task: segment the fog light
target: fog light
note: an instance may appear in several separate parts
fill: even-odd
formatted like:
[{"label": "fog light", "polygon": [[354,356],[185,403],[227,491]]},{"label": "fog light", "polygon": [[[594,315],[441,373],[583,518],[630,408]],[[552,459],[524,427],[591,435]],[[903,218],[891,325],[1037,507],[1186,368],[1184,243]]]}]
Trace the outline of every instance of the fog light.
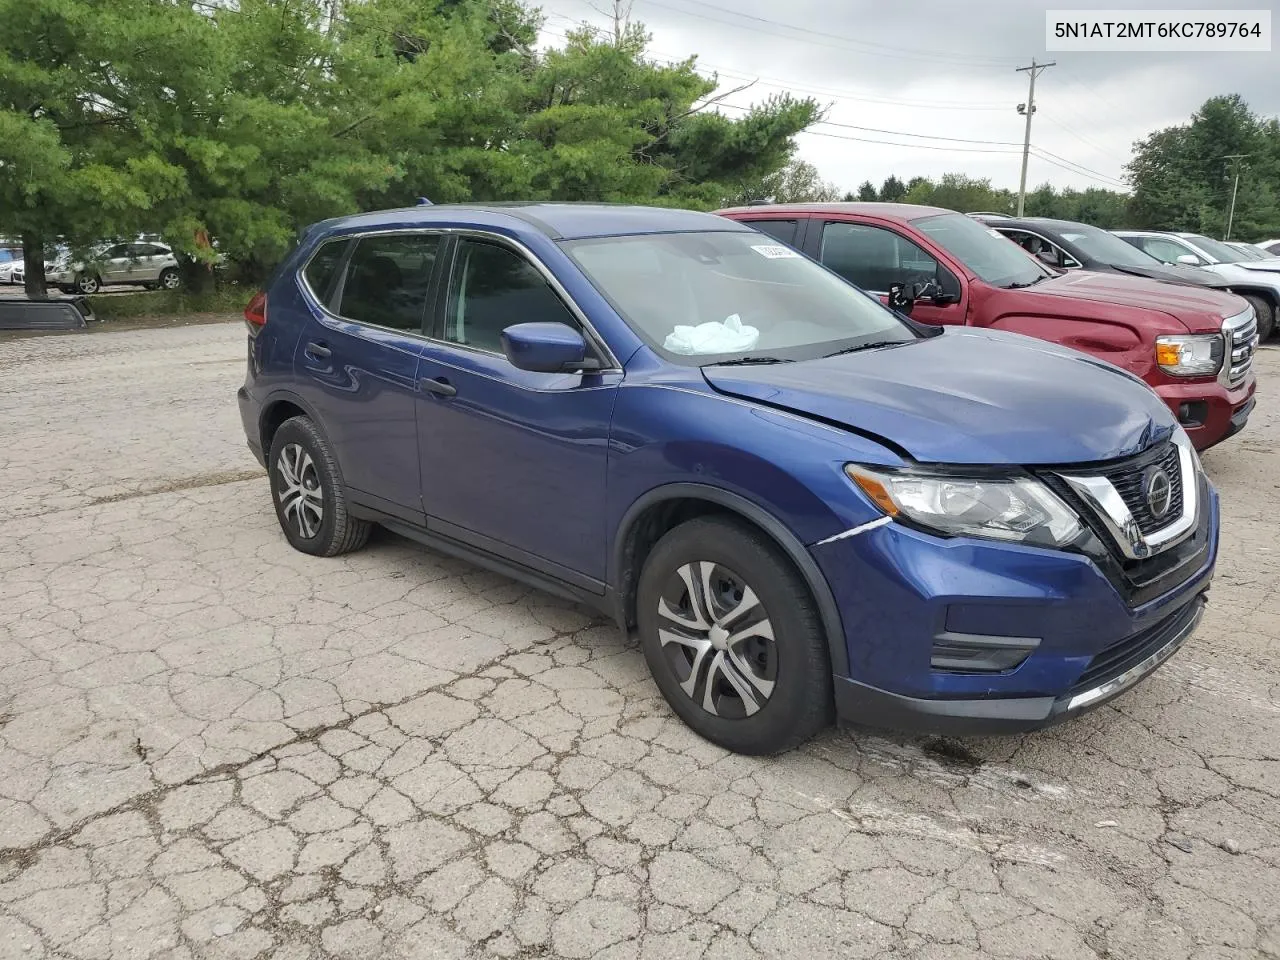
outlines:
[{"label": "fog light", "polygon": [[1033,653],[1040,643],[1039,638],[994,636],[948,632],[943,632],[935,637],[931,653],[931,669],[956,673],[996,673],[1009,671],[1019,666]]}]

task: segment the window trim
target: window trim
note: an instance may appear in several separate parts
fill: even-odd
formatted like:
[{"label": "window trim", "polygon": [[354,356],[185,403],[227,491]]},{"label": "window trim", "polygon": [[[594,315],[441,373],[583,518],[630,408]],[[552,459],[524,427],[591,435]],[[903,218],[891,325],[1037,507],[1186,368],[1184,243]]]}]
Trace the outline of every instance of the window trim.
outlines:
[{"label": "window trim", "polygon": [[585,314],[561,283],[536,254],[520,241],[498,233],[475,228],[445,228],[454,238],[444,273],[440,276],[440,287],[432,309],[433,314],[429,333],[425,335],[429,341],[451,348],[491,357],[497,357],[509,363],[503,353],[452,341],[443,336],[443,324],[451,295],[459,260],[460,239],[474,239],[502,247],[529,263],[537,270],[565,308],[580,324],[589,348],[595,352],[603,365],[591,374],[624,373],[621,364]]},{"label": "window trim", "polygon": [[[1083,266],[1075,256],[1068,252],[1062,244],[1047,237],[1031,229],[1020,227],[1012,227],[1006,226],[1002,229],[1000,225],[993,225],[994,229],[1013,242],[1017,243],[1006,231],[1015,232],[1035,237],[1052,248],[1060,254],[1063,260],[1062,265],[1054,269],[1083,269]],[[1071,261],[1074,265],[1066,263],[1067,259]],[[1029,256],[1036,256],[1026,250]]]}]

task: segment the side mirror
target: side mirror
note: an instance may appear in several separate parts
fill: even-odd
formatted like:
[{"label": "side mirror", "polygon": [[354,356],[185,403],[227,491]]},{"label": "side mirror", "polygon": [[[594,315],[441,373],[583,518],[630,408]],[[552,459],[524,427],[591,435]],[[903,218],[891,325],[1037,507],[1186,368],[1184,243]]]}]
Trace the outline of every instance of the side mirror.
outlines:
[{"label": "side mirror", "polygon": [[1184,254],[1178,256],[1176,262],[1179,264],[1193,266],[1199,266],[1201,263],[1201,259],[1197,256],[1193,254]]},{"label": "side mirror", "polygon": [[890,283],[887,299],[887,306],[892,310],[906,314],[910,314],[915,302],[915,284]]},{"label": "side mirror", "polygon": [[598,361],[586,357],[587,349],[585,340],[578,331],[563,323],[533,322],[513,325],[501,331],[501,342],[505,356],[516,368],[533,372],[560,373],[598,369]]}]

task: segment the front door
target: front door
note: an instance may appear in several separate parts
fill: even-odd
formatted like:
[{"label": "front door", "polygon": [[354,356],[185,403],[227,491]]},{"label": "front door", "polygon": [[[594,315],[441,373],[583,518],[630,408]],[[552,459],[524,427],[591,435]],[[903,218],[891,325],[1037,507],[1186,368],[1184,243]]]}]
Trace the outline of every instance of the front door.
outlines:
[{"label": "front door", "polygon": [[522,322],[559,322],[581,329],[581,323],[535,265],[520,252],[497,241],[461,238],[457,242],[451,277],[431,343],[425,348],[419,372],[418,433],[420,437],[422,493],[429,529],[593,590],[601,588],[605,574],[605,481],[610,419],[621,373],[539,373],[516,369],[503,354],[500,337],[504,328]]},{"label": "front door", "polygon": [[295,362],[303,398],[316,410],[353,499],[415,523],[422,523],[416,417],[418,363],[424,344],[423,329],[441,242],[439,233],[409,232],[361,236],[349,251],[347,238],[333,240],[321,246],[302,273],[311,291],[326,306],[306,323],[296,349]]},{"label": "front door", "polygon": [[[808,244],[816,246],[816,256],[826,266],[869,293],[876,294],[884,303],[892,284],[932,281],[958,291],[962,286],[948,269],[914,241],[887,227],[854,222],[825,221],[820,230],[810,229]],[[928,298],[916,301],[910,315],[913,320],[934,325],[965,323],[964,302],[936,303]]]}]

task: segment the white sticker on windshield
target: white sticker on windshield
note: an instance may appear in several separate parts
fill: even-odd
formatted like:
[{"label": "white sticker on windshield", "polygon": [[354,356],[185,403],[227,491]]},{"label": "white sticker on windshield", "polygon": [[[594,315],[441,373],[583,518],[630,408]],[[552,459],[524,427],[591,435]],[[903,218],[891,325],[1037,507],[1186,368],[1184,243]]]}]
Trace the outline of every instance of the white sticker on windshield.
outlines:
[{"label": "white sticker on windshield", "polygon": [[769,259],[798,258],[800,255],[795,251],[788,247],[781,245],[752,245],[752,249],[762,256]]}]

